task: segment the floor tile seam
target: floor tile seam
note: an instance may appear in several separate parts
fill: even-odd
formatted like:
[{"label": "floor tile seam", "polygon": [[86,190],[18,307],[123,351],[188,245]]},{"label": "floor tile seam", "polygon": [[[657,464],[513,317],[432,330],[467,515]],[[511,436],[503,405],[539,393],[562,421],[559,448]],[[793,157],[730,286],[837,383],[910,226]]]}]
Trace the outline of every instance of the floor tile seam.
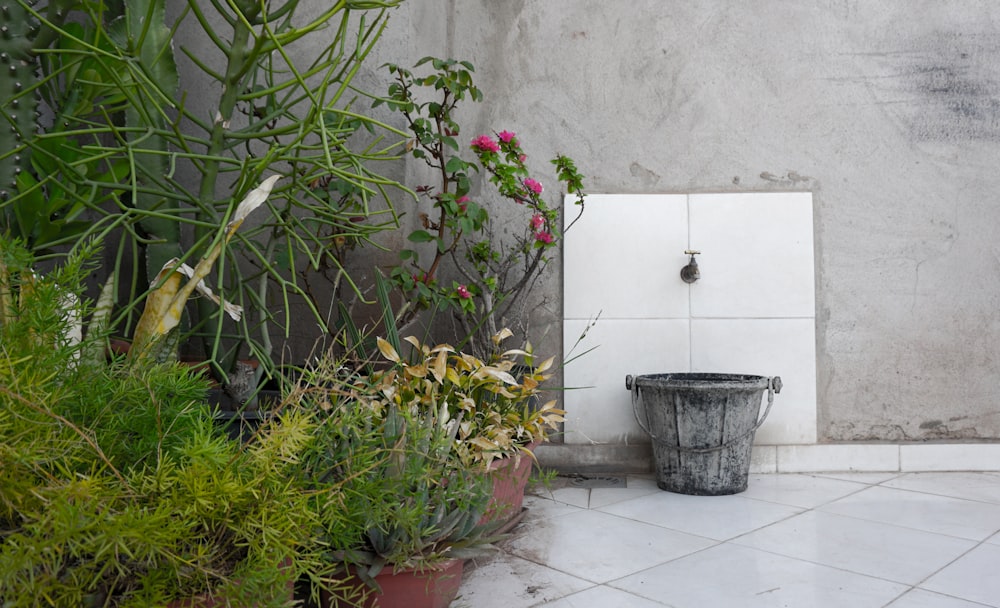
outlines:
[{"label": "floor tile seam", "polygon": [[[728,539],[723,539],[715,538],[658,523],[637,519],[623,515],[602,510],[622,503],[615,503],[606,505],[589,510],[600,514],[616,518],[628,524],[637,524],[643,526],[651,526],[660,529],[698,539],[702,539],[715,543],[722,543]],[[790,516],[799,515],[797,513]]]},{"label": "floor tile seam", "polygon": [[932,578],[953,565],[974,551],[989,543],[984,539],[966,551],[957,556],[953,559],[925,577],[921,580],[913,585],[914,588],[918,588],[927,591],[978,604],[986,606],[992,606],[978,602],[959,596],[955,596],[950,593],[946,593],[926,588],[921,586]]},{"label": "floor tile seam", "polygon": [[[677,608],[676,605],[665,603],[659,599],[651,598],[622,587],[616,587],[611,584],[616,580],[620,580],[632,575],[625,575],[627,576],[603,583],[587,589],[573,592],[558,599],[564,599],[573,595],[579,594],[597,588],[606,588],[614,590],[645,601],[654,603],[665,608]],[[537,606],[533,606],[529,608],[537,608]]]},{"label": "floor tile seam", "polygon": [[[983,539],[971,538],[935,531],[894,523],[886,522],[881,520],[869,519],[865,517],[841,513],[820,509],[812,509],[810,510],[826,515],[842,517],[871,524],[886,526],[897,529],[919,532],[933,535],[955,540],[959,540],[976,543],[985,543],[988,539],[997,534],[1000,530],[995,529]],[[794,517],[802,514],[798,514],[792,517]]]},{"label": "floor tile seam", "polygon": [[907,591],[912,590],[916,585],[911,582],[892,579],[880,576],[873,575],[869,573],[829,564],[797,556],[790,555],[776,551],[739,543],[734,541],[739,539],[733,539],[722,544],[732,544],[738,547],[781,557],[787,559],[810,564],[820,567],[847,573],[854,575],[866,577],[866,578],[908,587]]},{"label": "floor tile seam", "polygon": [[807,506],[792,504],[775,500],[770,500],[763,498],[748,496],[743,497],[749,500],[754,500],[767,503],[802,509],[806,511],[815,510],[821,507],[864,491],[874,486],[867,484],[860,484],[863,486],[849,493],[812,506]]},{"label": "floor tile seam", "polygon": [[536,565],[590,584],[593,586],[598,586],[607,582],[586,577],[555,566],[551,564],[541,562],[528,556],[521,554],[513,550],[501,549],[509,556],[529,562]]},{"label": "floor tile seam", "polygon": [[[661,562],[659,562],[602,583],[600,584],[617,590],[624,591],[637,595],[620,586],[614,585],[623,580],[677,561],[691,557],[712,549],[725,545],[729,541],[720,541],[716,539],[709,539],[706,537],[698,537],[711,541],[711,545],[680,555],[673,557]],[[638,595],[644,599],[650,599],[646,597]]]},{"label": "floor tile seam", "polygon": [[1000,498],[995,500],[971,498],[966,496],[956,496],[955,494],[907,488],[888,486],[884,486],[885,488],[938,497],[949,498],[993,506],[1000,508]]}]

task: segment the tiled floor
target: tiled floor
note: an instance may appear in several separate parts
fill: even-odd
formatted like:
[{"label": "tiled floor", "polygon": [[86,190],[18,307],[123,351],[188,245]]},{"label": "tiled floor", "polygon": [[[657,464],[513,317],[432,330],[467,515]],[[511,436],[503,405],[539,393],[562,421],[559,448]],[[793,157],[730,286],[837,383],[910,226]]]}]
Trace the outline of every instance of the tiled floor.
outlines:
[{"label": "tiled floor", "polygon": [[892,474],[780,474],[751,476],[749,489],[740,495],[713,497],[687,496],[660,491],[651,478],[629,477],[624,488],[553,487],[526,498],[527,516],[496,556],[479,560],[466,571],[460,594],[451,608],[595,608],[834,607],[949,608],[1000,607],[1000,473],[932,473]]}]

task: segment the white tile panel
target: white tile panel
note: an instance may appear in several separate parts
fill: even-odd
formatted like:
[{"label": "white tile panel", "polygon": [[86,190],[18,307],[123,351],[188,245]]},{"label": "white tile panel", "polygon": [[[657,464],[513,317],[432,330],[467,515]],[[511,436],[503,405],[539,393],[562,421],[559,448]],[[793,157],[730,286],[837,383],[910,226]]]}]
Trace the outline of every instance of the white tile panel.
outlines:
[{"label": "white tile panel", "polygon": [[815,317],[815,301],[812,197],[810,193],[731,193],[727,194],[693,194],[689,196],[690,248],[703,252],[698,257],[702,278],[691,286],[691,314],[695,317]]},{"label": "white tile panel", "polygon": [[[576,346],[576,354],[593,350],[570,362],[564,369],[564,384],[568,390],[564,394],[564,406],[566,410],[565,439],[566,443],[631,443],[650,440],[634,420],[629,392],[625,387],[625,376],[688,370],[689,336],[688,321],[684,319],[642,320],[626,320],[606,319],[602,317],[587,331],[586,338]],[[565,353],[569,351],[587,326],[588,321],[566,320],[564,324]]]},{"label": "white tile panel", "polygon": [[[688,314],[688,288],[679,276],[680,268],[686,264],[683,252],[688,248],[687,196],[683,195],[587,195],[583,216],[565,235],[563,247],[564,298],[564,317],[568,319],[590,319],[600,312],[602,318],[686,318]],[[571,207],[573,198],[568,196],[566,221],[576,216]]]},{"label": "white tile panel", "polygon": [[[816,405],[815,324],[812,318],[800,319],[692,319],[691,324],[691,371],[780,376],[784,385],[780,393],[775,396],[774,404],[767,420],[757,432],[755,442],[762,444],[807,444],[816,442]],[[766,394],[761,412],[766,405]]]}]

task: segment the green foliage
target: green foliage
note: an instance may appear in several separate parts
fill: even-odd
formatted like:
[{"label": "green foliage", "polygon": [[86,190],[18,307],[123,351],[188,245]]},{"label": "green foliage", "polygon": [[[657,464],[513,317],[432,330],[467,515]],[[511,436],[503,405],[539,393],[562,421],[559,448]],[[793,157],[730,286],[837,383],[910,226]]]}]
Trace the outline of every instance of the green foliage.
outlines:
[{"label": "green foliage", "polygon": [[332,561],[352,568],[368,582],[386,566],[394,569],[431,567],[445,559],[467,556],[488,546],[490,526],[479,524],[490,498],[491,484],[481,471],[461,464],[452,452],[456,430],[435,411],[386,398],[386,386],[366,377],[354,376],[326,357],[305,373],[302,382],[289,398],[321,419],[314,450],[304,460],[304,473],[319,489],[333,482],[339,490],[335,493],[323,493],[316,504]]},{"label": "green foliage", "polygon": [[[107,271],[119,273],[127,304],[114,327],[129,326],[138,314],[138,305],[164,262],[185,252],[208,250],[238,201],[271,171],[285,176],[259,221],[238,235],[211,281],[212,290],[253,313],[234,323],[207,299],[192,305],[188,335],[199,335],[208,357],[226,367],[239,347],[271,366],[271,331],[287,333],[293,301],[312,311],[315,323],[324,329],[328,319],[297,274],[341,267],[342,247],[367,241],[373,233],[397,225],[387,191],[401,186],[377,172],[377,163],[397,158],[397,143],[384,143],[384,135],[396,140],[404,134],[352,110],[352,81],[381,35],[389,10],[403,0],[330,3],[318,11],[305,11],[297,0],[273,3],[189,1],[166,22],[163,0],[48,0],[12,0],[12,8],[35,33],[15,43],[5,36],[0,45],[15,52],[32,78],[18,89],[0,77],[0,90],[9,85],[12,97],[0,112],[17,130],[0,129],[10,145],[0,147],[0,175],[17,175],[16,188],[0,183],[0,222],[41,257],[61,255],[67,247],[95,236],[115,255]],[[38,133],[21,127],[25,106],[40,102],[51,118]],[[194,48],[172,46],[180,30],[206,43]],[[178,80],[176,51],[196,68]]]},{"label": "green foliage", "polygon": [[[390,271],[390,277],[413,306],[405,311],[399,322],[406,325],[423,309],[451,309],[473,353],[483,358],[496,354],[490,338],[506,326],[526,331],[525,299],[546,267],[548,252],[559,244],[562,203],[550,206],[542,195],[543,185],[531,176],[519,138],[509,131],[475,137],[470,144],[460,141],[461,129],[454,115],[462,101],[481,102],[483,93],[473,84],[473,66],[468,62],[425,57],[414,66],[431,70],[422,76],[391,63],[387,68],[395,78],[385,98],[375,100],[374,105],[386,104],[402,114],[412,135],[408,148],[413,156],[424,161],[440,179],[437,184],[414,189],[431,203],[431,211],[420,215],[424,226],[407,237],[415,247],[402,251],[399,264]],[[572,160],[561,154],[551,161],[556,170],[556,178],[568,193],[577,195],[576,203],[583,212],[583,180]],[[486,178],[505,205],[503,226],[497,226],[487,211],[486,192],[481,202],[470,198],[476,178]],[[441,281],[442,274],[453,277],[454,281]],[[463,157],[463,152],[472,156],[472,161]]]},{"label": "green foliage", "polygon": [[[490,340],[498,353],[485,362],[470,354],[455,351],[450,345],[429,346],[412,337],[405,339],[414,347],[411,361],[404,360],[393,346],[384,340],[378,343],[384,358],[395,365],[391,369],[374,373],[369,380],[380,393],[380,407],[394,406],[419,411],[434,417],[454,433],[453,456],[465,466],[472,467],[481,464],[484,471],[494,459],[511,456],[533,444],[547,441],[549,432],[557,430],[565,412],[555,407],[555,400],[538,405],[542,383],[548,379],[553,360],[549,359],[535,366],[532,354],[522,350],[500,351],[502,342],[512,334],[506,329]],[[517,366],[518,357],[524,357],[527,365]]]},{"label": "green foliage", "polygon": [[80,355],[98,335],[75,339],[76,317],[86,315],[88,306],[74,298],[94,250],[72,255],[66,265],[43,277],[35,274],[24,248],[0,237],[0,300],[4,305],[0,321],[0,602],[5,606],[151,606],[206,593],[238,605],[282,606],[288,601],[287,586],[303,569],[318,562],[310,540],[318,521],[309,503],[312,495],[295,482],[299,457],[312,442],[313,421],[302,412],[291,412],[267,425],[245,449],[215,428],[203,402],[208,385],[177,364],[131,366],[122,360],[105,364]]}]

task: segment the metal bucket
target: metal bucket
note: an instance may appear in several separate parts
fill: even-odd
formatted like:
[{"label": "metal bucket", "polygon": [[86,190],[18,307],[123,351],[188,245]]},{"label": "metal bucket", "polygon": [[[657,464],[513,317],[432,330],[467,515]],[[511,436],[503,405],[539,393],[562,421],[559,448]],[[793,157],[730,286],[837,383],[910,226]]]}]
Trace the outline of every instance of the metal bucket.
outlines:
[{"label": "metal bucket", "polygon": [[[651,436],[658,485],[662,490],[693,495],[722,495],[739,493],[747,489],[751,453],[754,434],[769,414],[774,396],[781,388],[781,377],[709,373],[669,373],[626,377],[626,386],[631,392],[634,415],[639,425]],[[766,389],[768,396],[767,405],[763,415],[758,419],[762,396]]]}]

